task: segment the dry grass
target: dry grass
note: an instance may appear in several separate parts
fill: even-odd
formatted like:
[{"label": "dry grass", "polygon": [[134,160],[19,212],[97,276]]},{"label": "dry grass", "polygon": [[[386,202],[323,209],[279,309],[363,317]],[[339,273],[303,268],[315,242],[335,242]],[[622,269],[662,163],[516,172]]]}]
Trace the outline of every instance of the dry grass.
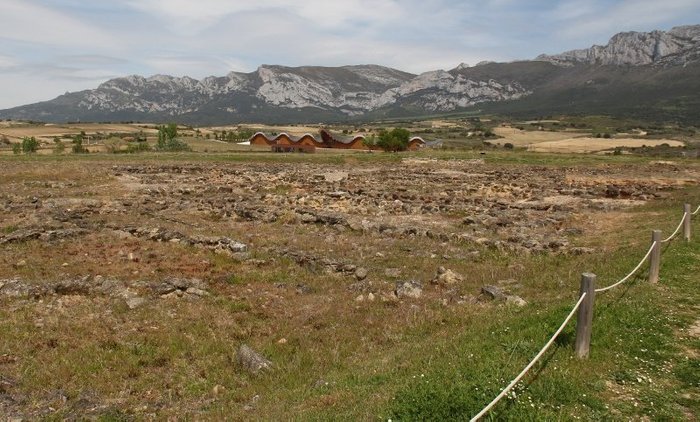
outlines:
[{"label": "dry grass", "polygon": [[[89,231],[86,235],[49,242],[38,240],[3,245],[0,251],[0,280],[18,277],[36,283],[98,275],[134,283],[134,290],[147,299],[144,306],[130,310],[122,299],[95,294],[59,294],[33,298],[0,298],[0,375],[12,381],[4,390],[15,401],[0,401],[0,409],[31,419],[46,417],[104,417],[220,419],[374,419],[381,417],[415,376],[441,362],[467,360],[454,341],[464,333],[488,339],[496,321],[513,322],[569,301],[577,288],[578,274],[592,268],[605,268],[611,254],[629,245],[620,242],[649,225],[648,215],[664,215],[665,209],[623,206],[611,199],[599,207],[567,193],[576,206],[556,225],[545,221],[558,211],[543,211],[544,220],[532,219],[532,232],[581,230],[567,237],[575,244],[598,247],[593,255],[526,254],[471,243],[412,235],[399,236],[318,224],[300,224],[297,216],[288,214],[276,221],[249,220],[219,211],[232,204],[253,204],[262,208],[303,196],[306,209],[321,208],[340,214],[443,230],[467,231],[460,223],[470,198],[484,199],[477,207],[503,213],[498,201],[511,201],[531,184],[533,196],[564,185],[565,180],[592,190],[600,180],[656,185],[643,179],[652,172],[659,178],[667,202],[682,194],[671,180],[680,173],[667,166],[644,173],[635,165],[600,165],[589,175],[590,167],[553,168],[466,162],[364,162],[352,156],[341,164],[327,164],[323,156],[305,157],[306,162],[259,163],[252,153],[247,162],[213,163],[187,156],[188,164],[146,156],[135,160],[98,155],[92,157],[4,161],[0,190],[0,227],[5,233],[44,224],[60,215]],[[120,234],[106,225],[163,227],[191,235],[227,236],[250,245],[251,259],[235,259],[208,250]],[[211,295],[200,299],[164,299],[151,294],[137,283],[173,277],[198,277],[208,284]],[[282,248],[313,256],[340,259],[366,267],[370,273],[363,284],[349,276],[299,264],[281,253]],[[531,304],[517,309],[471,300],[483,285],[511,279],[507,286]],[[422,215],[391,214],[388,208],[397,193],[436,200],[455,209]],[[241,343],[249,344],[276,363],[274,373],[251,377],[235,364],[235,351]],[[422,298],[382,301],[400,280],[423,281],[424,291]],[[448,288],[428,283],[440,265],[465,275],[464,281]],[[324,202],[325,194],[339,190],[357,190],[366,203]],[[313,175],[333,170],[348,171],[352,183],[326,185]],[[629,231],[610,241],[610,227],[627,227]],[[485,233],[494,239],[505,237],[504,229],[495,226]],[[684,179],[698,172],[698,165],[686,163]],[[460,197],[459,189],[475,188],[470,197]],[[698,199],[697,188],[688,192]]]},{"label": "dry grass", "polygon": [[685,144],[679,141],[667,139],[648,139],[626,138],[609,138],[611,139],[586,137],[572,138],[568,137],[560,140],[541,142],[528,146],[528,151],[539,152],[576,153],[586,153],[612,150],[619,147],[626,147],[637,148],[645,146],[650,147],[666,144],[672,147],[681,147]]},{"label": "dry grass", "polygon": [[502,136],[505,139],[499,139],[498,142],[503,143],[509,142],[516,146],[520,147],[547,142],[561,141],[561,140],[573,138],[579,136],[585,136],[587,133],[580,133],[565,131],[560,132],[544,131],[527,131],[509,127],[497,127],[493,130],[496,135]]}]

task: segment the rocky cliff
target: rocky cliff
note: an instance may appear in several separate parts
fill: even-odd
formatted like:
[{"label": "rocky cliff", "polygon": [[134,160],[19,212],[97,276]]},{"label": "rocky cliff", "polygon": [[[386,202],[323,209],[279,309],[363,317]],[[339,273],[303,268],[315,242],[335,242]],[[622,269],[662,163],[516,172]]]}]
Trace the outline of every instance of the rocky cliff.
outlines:
[{"label": "rocky cliff", "polygon": [[509,63],[483,62],[471,67],[463,63],[448,71],[436,70],[417,75],[378,65],[362,65],[335,67],[262,65],[252,73],[232,72],[223,77],[212,76],[199,80],[188,77],[157,75],[149,77],[131,76],[109,80],[95,89],[66,94],[49,101],[0,111],[0,118],[41,120],[50,122],[73,121],[176,121],[197,124],[214,124],[246,121],[281,122],[311,122],[450,112],[476,106],[503,111],[528,109],[532,112],[604,112],[629,108],[665,105],[665,109],[676,108],[700,115],[696,108],[697,101],[687,95],[700,85],[700,25],[676,27],[668,31],[624,32],[613,36],[607,45],[569,51],[558,55],[541,55],[534,60]]}]

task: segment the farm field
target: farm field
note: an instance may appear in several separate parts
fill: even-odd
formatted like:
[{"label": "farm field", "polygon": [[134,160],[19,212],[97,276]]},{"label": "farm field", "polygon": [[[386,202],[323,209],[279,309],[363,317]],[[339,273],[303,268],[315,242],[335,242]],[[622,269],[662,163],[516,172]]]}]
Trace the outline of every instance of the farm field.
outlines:
[{"label": "farm field", "polygon": [[551,153],[593,153],[603,151],[610,151],[622,147],[634,148],[651,147],[667,144],[671,147],[681,147],[685,144],[681,141],[670,139],[651,139],[620,137],[613,137],[608,139],[592,137],[583,132],[563,131],[527,131],[509,127],[494,128],[495,133],[503,138],[496,141],[502,144],[508,142],[517,147],[524,147],[529,151]]},{"label": "farm field", "polygon": [[[416,420],[470,417],[483,408],[535,354],[577,300],[580,273],[593,271],[603,286],[626,274],[647,250],[651,229],[661,229],[666,237],[677,225],[682,203],[700,204],[700,163],[695,159],[656,160],[637,156],[602,156],[511,152],[427,151],[403,154],[336,154],[286,155],[246,151],[209,153],[182,153],[0,156],[0,414],[13,418],[193,419]],[[660,284],[647,284],[644,270],[622,289],[600,295],[590,360],[573,358],[573,323],[547,358],[491,415],[494,419],[688,419],[699,412],[698,369],[698,288],[700,223],[695,219],[691,244],[676,240],[665,248]]]},{"label": "farm field", "polygon": [[579,138],[570,138],[554,141],[547,141],[538,143],[528,146],[528,151],[539,152],[547,152],[551,153],[555,152],[572,153],[586,153],[602,151],[608,151],[612,149],[623,147],[633,148],[650,147],[659,146],[665,144],[671,147],[681,147],[685,144],[679,141],[666,139],[653,139],[617,138],[608,139],[598,138],[581,137]]}]

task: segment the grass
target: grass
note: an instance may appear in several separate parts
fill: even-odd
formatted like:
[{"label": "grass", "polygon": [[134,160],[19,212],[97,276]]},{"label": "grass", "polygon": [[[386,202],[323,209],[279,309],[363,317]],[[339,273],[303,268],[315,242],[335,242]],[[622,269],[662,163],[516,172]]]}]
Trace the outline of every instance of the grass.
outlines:
[{"label": "grass", "polygon": [[[469,244],[454,244],[424,237],[386,237],[312,225],[248,222],[226,219],[208,220],[195,208],[178,216],[177,230],[223,235],[250,243],[260,266],[244,263],[200,249],[134,238],[120,239],[102,231],[53,245],[35,241],[5,246],[0,255],[0,277],[49,280],[63,273],[67,278],[97,273],[127,280],[146,280],[166,275],[206,278],[213,295],[199,300],[153,300],[145,307],[129,310],[124,302],[100,296],[64,296],[18,301],[2,299],[0,310],[0,374],[18,381],[11,392],[40,407],[51,404],[56,411],[34,416],[64,418],[95,415],[106,420],[180,417],[189,419],[408,420],[462,419],[470,417],[493,398],[543,345],[576,300],[580,272],[595,271],[601,285],[614,281],[632,268],[647,248],[650,229],[674,230],[682,201],[700,203],[698,186],[670,191],[667,197],[632,209],[580,217],[587,230],[574,240],[596,247],[594,255],[519,255]],[[591,357],[583,362],[572,357],[573,324],[566,329],[554,348],[516,390],[516,395],[499,404],[490,416],[492,420],[650,419],[679,420],[698,412],[698,341],[684,332],[697,316],[700,241],[696,223],[693,244],[676,241],[664,251],[660,285],[650,286],[640,276],[624,286],[598,297]],[[147,154],[127,157],[104,155],[53,157],[3,157],[8,173],[2,192],[30,197],[36,191],[59,196],[34,180],[75,180],[75,185],[61,188],[61,196],[77,197],[89,192],[106,200],[128,195],[100,170],[112,164],[230,163],[232,168],[248,162],[309,164],[314,171],[322,165],[379,166],[407,156],[442,160],[480,158],[478,153],[436,152],[403,155],[285,156],[270,154]],[[417,279],[425,282],[424,300],[355,302],[354,279],[307,269],[276,252],[272,247],[298,248],[323,257],[343,250],[350,261],[368,266],[372,285],[378,292],[391,290],[396,280]],[[618,168],[628,171],[650,160],[638,157],[565,156],[499,152],[485,156],[500,172],[523,165],[604,167],[606,173]],[[446,295],[475,296],[482,285],[511,278],[518,281],[517,293],[530,303],[522,309],[487,303],[441,304]],[[242,342],[250,345],[276,363],[274,372],[255,377],[245,373],[235,365],[235,351]],[[428,284],[440,264],[467,276],[452,292]],[[134,225],[131,213],[90,217]],[[139,226],[167,225],[156,216],[140,216]],[[283,196],[291,191],[289,184],[271,185],[268,193]],[[382,275],[385,268],[398,268],[402,275],[396,279]],[[621,222],[614,237],[603,220]],[[133,251],[141,260],[132,263],[119,254]],[[10,265],[26,257],[29,265],[16,270]],[[693,168],[690,160],[677,160],[688,169]],[[309,287],[305,293],[296,288],[299,283]],[[479,257],[461,257],[476,250]],[[19,220],[3,227],[19,227]]]},{"label": "grass", "polygon": [[[501,150],[472,151],[468,150],[435,150],[429,151],[394,153],[361,153],[288,154],[264,152],[241,152],[207,153],[191,152],[171,153],[111,154],[102,153],[88,154],[45,155],[0,155],[0,162],[17,163],[51,163],[92,162],[101,161],[107,163],[156,162],[245,163],[251,162],[270,163],[307,163],[332,164],[377,163],[397,162],[407,158],[427,158],[441,160],[459,160],[482,159],[489,163],[498,164],[529,164],[549,166],[572,166],[606,164],[633,164],[648,163],[659,159],[635,155],[626,155],[612,156],[593,154],[561,154],[529,152],[520,150],[509,151]],[[693,158],[676,158],[672,161],[679,163],[696,162]]]},{"label": "grass", "polygon": [[[516,393],[503,400],[489,416],[494,420],[552,420],[578,418],[590,420],[622,417],[635,419],[645,417],[655,420],[680,420],[700,410],[697,380],[699,361],[696,354],[683,353],[686,348],[698,350],[698,340],[679,337],[679,333],[697,318],[698,289],[693,274],[700,274],[700,243],[684,244],[677,242],[664,253],[661,284],[649,285],[639,276],[632,284],[601,295],[597,299],[591,355],[588,360],[576,360],[571,350],[574,336],[574,322],[561,335],[553,352],[549,352],[516,389]],[[476,332],[468,328],[448,345],[449,352],[437,357],[431,356],[430,363],[420,370],[420,377],[407,380],[406,385],[396,393],[389,407],[388,416],[394,420],[436,420],[468,418],[489,402],[536,352],[561,321],[574,302],[573,297],[568,305],[551,306],[514,317],[505,316]],[[605,276],[619,274],[626,266],[615,265],[599,274]],[[611,257],[610,262],[621,261],[627,264],[623,251]],[[689,398],[682,395],[681,391],[690,391]]]}]

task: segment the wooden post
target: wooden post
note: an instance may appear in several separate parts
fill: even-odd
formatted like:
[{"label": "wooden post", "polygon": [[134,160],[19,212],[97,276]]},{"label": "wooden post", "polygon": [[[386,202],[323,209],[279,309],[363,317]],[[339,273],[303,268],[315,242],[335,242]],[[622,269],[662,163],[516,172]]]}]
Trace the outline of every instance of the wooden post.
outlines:
[{"label": "wooden post", "polygon": [[686,203],[685,205],[684,203],[684,224],[683,222],[684,239],[688,242],[689,242],[691,237],[691,216],[692,218],[691,210],[691,205]]},{"label": "wooden post", "polygon": [[657,283],[659,278],[659,274],[661,253],[661,230],[652,230],[652,242],[656,242],[656,243],[652,250],[651,254],[649,258],[650,262],[649,271],[649,276],[648,278],[650,283]]},{"label": "wooden post", "polygon": [[587,358],[589,354],[592,327],[593,311],[595,296],[596,275],[591,273],[583,273],[581,278],[580,293],[579,297],[585,293],[586,295],[581,304],[578,310],[576,332],[575,347],[575,351],[578,358]]}]

